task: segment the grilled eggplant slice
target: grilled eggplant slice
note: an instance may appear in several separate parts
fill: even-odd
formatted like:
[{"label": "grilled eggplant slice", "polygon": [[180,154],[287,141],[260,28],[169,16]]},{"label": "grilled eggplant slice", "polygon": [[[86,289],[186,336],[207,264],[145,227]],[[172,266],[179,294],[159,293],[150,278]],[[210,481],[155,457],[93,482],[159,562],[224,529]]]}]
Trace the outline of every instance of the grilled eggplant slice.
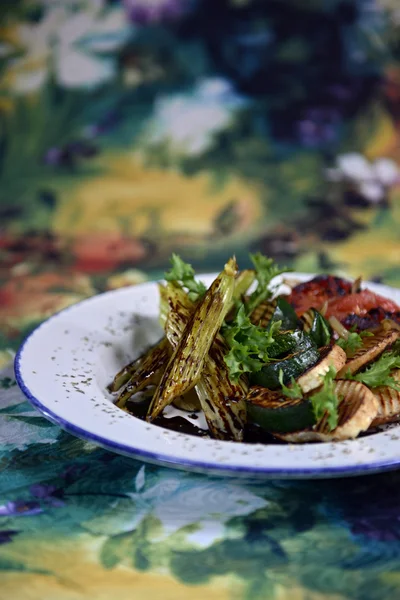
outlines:
[{"label": "grilled eggplant slice", "polygon": [[306,393],[317,388],[321,385],[321,380],[328,371],[331,365],[335,368],[336,372],[340,370],[346,362],[346,353],[341,347],[335,344],[334,346],[320,349],[320,358],[316,364],[305,371],[297,380],[297,382],[300,386],[303,393]]},{"label": "grilled eggplant slice", "polygon": [[[378,403],[378,414],[370,426],[373,427],[387,423],[399,421],[400,419],[400,391],[388,386],[380,386],[372,389]],[[394,380],[400,384],[400,369],[396,369],[391,374]]]},{"label": "grilled eggplant slice", "polygon": [[338,373],[338,378],[344,376],[349,372],[355,374],[377,358],[395,342],[400,337],[400,331],[393,329],[389,329],[382,327],[373,331],[374,335],[370,337],[363,338],[363,345],[346,363]]},{"label": "grilled eggplant slice", "polygon": [[278,438],[291,443],[301,443],[318,441],[323,442],[337,441],[356,438],[362,431],[366,431],[371,425],[378,413],[378,402],[375,396],[368,387],[358,382],[350,380],[337,380],[335,383],[335,391],[340,401],[338,412],[339,418],[337,427],[330,432],[326,413],[323,417],[314,427],[300,431],[284,434],[275,434]]}]

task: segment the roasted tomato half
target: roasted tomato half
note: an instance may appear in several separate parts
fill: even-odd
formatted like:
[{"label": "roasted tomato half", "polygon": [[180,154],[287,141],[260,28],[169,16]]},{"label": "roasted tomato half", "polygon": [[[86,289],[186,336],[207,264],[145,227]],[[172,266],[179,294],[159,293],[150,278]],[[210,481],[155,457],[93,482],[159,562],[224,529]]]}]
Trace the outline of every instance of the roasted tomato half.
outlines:
[{"label": "roasted tomato half", "polygon": [[376,308],[372,308],[363,315],[354,314],[349,314],[344,318],[340,320],[346,328],[359,332],[364,330],[376,328],[384,319],[390,319],[400,324],[400,310],[392,311],[386,311],[380,307]]},{"label": "roasted tomato half", "polygon": [[352,314],[364,316],[372,309],[380,308],[387,313],[392,313],[400,310],[397,304],[393,301],[383,297],[367,289],[364,289],[358,293],[350,294],[345,297],[339,297],[329,300],[326,316],[334,315],[340,320],[344,319],[347,315]]},{"label": "roasted tomato half", "polygon": [[297,285],[293,289],[288,298],[288,300],[295,309],[299,317],[307,310],[312,307],[318,309],[322,307],[326,302],[334,298],[346,296],[350,294],[352,290],[352,282],[339,277],[328,275],[319,275],[311,280]]},{"label": "roasted tomato half", "polygon": [[[341,278],[328,275],[320,275],[309,281],[298,285],[294,287],[288,299],[295,309],[298,316],[302,315],[305,311],[312,307],[320,311],[326,303],[326,317],[334,316],[343,322],[350,315],[355,315],[359,318],[367,317],[379,322],[384,318],[394,318],[400,309],[396,303],[367,289],[354,291],[354,283]],[[379,313],[374,313],[374,309],[379,309]],[[352,323],[357,326],[356,319]]]}]

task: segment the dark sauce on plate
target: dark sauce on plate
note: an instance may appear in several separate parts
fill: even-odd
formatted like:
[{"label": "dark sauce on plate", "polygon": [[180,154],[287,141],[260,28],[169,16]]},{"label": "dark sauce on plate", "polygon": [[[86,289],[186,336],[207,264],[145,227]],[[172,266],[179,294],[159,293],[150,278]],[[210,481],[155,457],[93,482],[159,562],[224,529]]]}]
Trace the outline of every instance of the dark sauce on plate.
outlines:
[{"label": "dark sauce on plate", "polygon": [[[208,430],[201,429],[183,417],[177,416],[169,418],[162,415],[152,422],[155,425],[174,431],[198,437],[210,438]],[[243,442],[250,444],[286,444],[279,440],[256,425],[251,424],[247,424],[244,431],[244,437]],[[151,398],[147,398],[141,401],[128,400],[126,404],[127,411],[133,416],[142,420],[145,420],[148,408]],[[197,418],[196,413],[190,413],[190,418]]]}]

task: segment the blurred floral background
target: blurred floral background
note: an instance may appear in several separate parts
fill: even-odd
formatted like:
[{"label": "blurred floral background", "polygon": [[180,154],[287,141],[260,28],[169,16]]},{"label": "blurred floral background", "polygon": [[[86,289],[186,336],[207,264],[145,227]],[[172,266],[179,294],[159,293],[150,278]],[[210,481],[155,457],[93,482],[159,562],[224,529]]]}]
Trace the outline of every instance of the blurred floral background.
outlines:
[{"label": "blurred floral background", "polygon": [[[137,283],[161,275],[173,250],[202,271],[215,271],[232,252],[245,267],[249,251],[260,250],[299,271],[335,272],[400,285],[400,2],[393,0],[1,0],[0,19],[0,367],[9,363],[22,338],[37,324],[58,309],[104,290]],[[192,598],[263,600],[381,600],[400,596],[399,474],[359,480],[357,487],[336,481],[318,484],[274,482],[252,486],[151,467],[104,451],[62,432],[24,402],[9,366],[0,373],[0,542],[1,598],[81,599],[146,598],[169,600]]]},{"label": "blurred floral background", "polygon": [[248,251],[258,249],[301,271],[335,271],[400,284],[400,250],[398,228],[400,217],[400,8],[396,0],[78,0],[4,0],[1,5],[0,46],[0,334],[14,347],[32,325],[65,305],[102,290],[138,282],[161,273],[174,250],[202,271],[214,270],[233,251],[244,266]]}]

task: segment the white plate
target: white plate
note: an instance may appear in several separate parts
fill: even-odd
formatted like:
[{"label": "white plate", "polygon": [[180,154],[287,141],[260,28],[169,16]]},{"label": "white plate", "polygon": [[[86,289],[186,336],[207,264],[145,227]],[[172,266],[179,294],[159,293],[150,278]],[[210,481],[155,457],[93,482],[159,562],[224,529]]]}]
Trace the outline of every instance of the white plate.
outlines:
[{"label": "white plate", "polygon": [[[40,325],[26,340],[16,356],[15,369],[17,382],[31,403],[46,417],[74,435],[93,441],[113,451],[155,463],[197,471],[234,475],[297,478],[309,478],[353,475],[392,469],[400,465],[400,430],[399,426],[356,440],[324,444],[278,445],[243,444],[200,438],[168,430],[139,420],[114,406],[106,388],[115,373],[125,364],[161,337],[162,332],[158,324],[158,290],[155,282],[102,294],[84,301],[61,312]],[[400,290],[376,284],[366,284],[375,291],[400,303]],[[290,276],[298,280],[305,280],[313,276],[295,273]],[[212,274],[200,278],[208,285],[213,279]]]}]

